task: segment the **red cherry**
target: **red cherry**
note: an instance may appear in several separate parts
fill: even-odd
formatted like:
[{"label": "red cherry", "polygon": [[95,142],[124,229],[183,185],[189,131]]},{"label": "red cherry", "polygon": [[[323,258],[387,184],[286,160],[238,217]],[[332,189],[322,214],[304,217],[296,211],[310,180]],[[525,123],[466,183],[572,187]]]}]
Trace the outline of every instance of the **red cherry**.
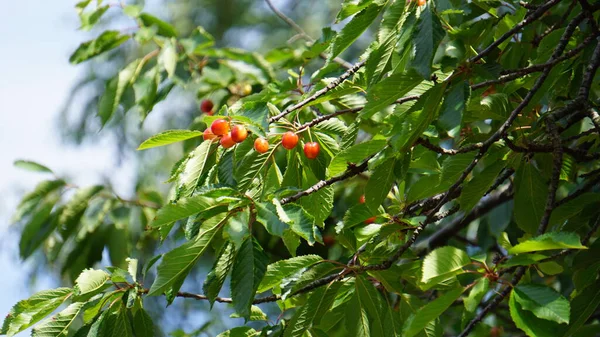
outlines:
[{"label": "red cherry", "polygon": [[282,146],[286,149],[290,150],[294,148],[297,145],[298,141],[298,135],[293,132],[289,131],[285,133],[284,134],[282,138]]},{"label": "red cherry", "polygon": [[204,130],[203,135],[203,139],[206,140],[211,140],[216,138],[219,137],[215,135],[211,130],[211,128],[208,128]]},{"label": "red cherry", "polygon": [[224,135],[228,133],[230,128],[229,123],[229,122],[223,119],[216,119],[211,125],[211,129],[214,134],[220,136]]},{"label": "red cherry", "polygon": [[418,6],[422,6],[426,4],[426,0],[418,0]]},{"label": "red cherry", "polygon": [[335,236],[333,235],[324,235],[323,238],[323,242],[325,246],[329,247],[335,244]]},{"label": "red cherry", "polygon": [[374,215],[373,217],[371,217],[365,220],[364,223],[367,224],[371,224],[375,222],[376,218]]},{"label": "red cherry", "polygon": [[257,152],[261,153],[265,153],[267,152],[269,148],[269,144],[267,140],[263,138],[257,138],[254,143],[254,148]]},{"label": "red cherry", "polygon": [[243,142],[247,137],[248,133],[246,129],[243,125],[234,125],[232,128],[231,132],[231,136],[233,140],[237,143]]},{"label": "red cherry", "polygon": [[232,138],[231,135],[231,133],[226,133],[228,134],[223,135],[220,140],[220,143],[225,149],[233,147],[236,143]]},{"label": "red cherry", "polygon": [[210,100],[206,99],[202,101],[200,107],[201,111],[210,115],[212,115],[212,110],[214,106],[213,102]]},{"label": "red cherry", "polygon": [[359,199],[359,203],[364,204],[365,202],[365,195],[361,195]]},{"label": "red cherry", "polygon": [[304,145],[304,149],[303,149],[305,154],[308,159],[316,159],[319,154],[320,149],[320,145],[316,142],[309,142]]}]

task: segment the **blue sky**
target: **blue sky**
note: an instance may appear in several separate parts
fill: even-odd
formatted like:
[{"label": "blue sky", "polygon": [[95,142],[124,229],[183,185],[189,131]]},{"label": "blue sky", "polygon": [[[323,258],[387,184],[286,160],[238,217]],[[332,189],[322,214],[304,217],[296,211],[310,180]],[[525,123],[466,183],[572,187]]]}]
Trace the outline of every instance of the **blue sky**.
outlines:
[{"label": "blue sky", "polygon": [[[20,196],[40,181],[49,177],[13,168],[14,160],[22,158],[37,161],[48,166],[60,175],[70,176],[76,184],[85,185],[99,182],[101,177],[113,172],[116,164],[112,145],[104,141],[77,147],[63,143],[59,136],[57,118],[71,86],[80,74],[79,68],[68,63],[68,55],[81,42],[86,39],[87,35],[77,30],[78,20],[73,7],[76,1],[21,0],[3,2],[0,12],[0,189],[2,196],[0,200],[0,269],[3,273],[0,284],[3,294],[0,298],[0,315],[8,313],[13,304],[29,295],[32,291],[27,282],[27,271],[31,266],[27,263],[21,263],[18,259],[18,238],[9,236],[10,216]],[[131,175],[131,165],[126,165],[114,179],[117,186],[126,186],[127,177]],[[43,279],[34,285],[35,289],[47,288],[50,284]]]}]

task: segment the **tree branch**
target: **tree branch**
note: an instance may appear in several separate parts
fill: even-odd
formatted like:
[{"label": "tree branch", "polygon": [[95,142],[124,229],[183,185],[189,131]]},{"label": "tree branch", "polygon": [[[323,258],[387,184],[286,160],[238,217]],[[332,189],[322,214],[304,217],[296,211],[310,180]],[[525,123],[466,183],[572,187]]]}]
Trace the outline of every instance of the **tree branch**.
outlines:
[{"label": "tree branch", "polygon": [[275,122],[289,114],[294,111],[299,109],[303,107],[307,104],[315,100],[338,86],[355,73],[364,65],[366,61],[364,60],[357,63],[343,74],[330,83],[325,87],[315,92],[314,94],[303,100],[286,108],[284,111],[277,115],[270,118],[269,123]]}]

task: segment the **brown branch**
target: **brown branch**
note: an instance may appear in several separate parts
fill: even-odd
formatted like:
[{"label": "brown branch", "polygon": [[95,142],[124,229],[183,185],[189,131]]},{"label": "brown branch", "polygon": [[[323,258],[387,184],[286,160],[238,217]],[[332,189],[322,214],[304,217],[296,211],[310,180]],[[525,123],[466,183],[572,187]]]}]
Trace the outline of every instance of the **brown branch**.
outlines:
[{"label": "brown branch", "polygon": [[545,234],[550,218],[551,214],[555,207],[556,193],[559,185],[563,156],[563,149],[558,132],[553,120],[549,119],[546,124],[548,132],[552,138],[553,152],[553,165],[550,183],[548,189],[548,196],[547,198],[544,212],[538,228],[537,235]]},{"label": "brown branch", "polygon": [[487,47],[482,51],[468,61],[468,62],[473,63],[479,60],[484,57],[488,54],[495,48],[503,42],[509,38],[510,38],[519,31],[526,26],[534,22],[547,12],[546,11],[560,2],[560,0],[551,0],[542,5],[520,22],[511,29],[496,40]]},{"label": "brown branch", "polygon": [[286,108],[284,111],[277,115],[270,118],[269,123],[275,122],[289,114],[294,111],[299,109],[303,107],[307,104],[315,100],[338,86],[355,73],[364,65],[366,61],[364,60],[357,63],[343,74],[331,82],[325,87],[315,92],[315,93],[303,100]]},{"label": "brown branch", "polygon": [[327,186],[329,186],[337,182],[345,180],[355,176],[367,170],[368,166],[368,162],[371,156],[363,161],[359,166],[352,165],[343,173],[327,180],[322,180],[305,190],[288,197],[283,198],[279,201],[283,205],[297,200],[304,196],[314,193]]}]

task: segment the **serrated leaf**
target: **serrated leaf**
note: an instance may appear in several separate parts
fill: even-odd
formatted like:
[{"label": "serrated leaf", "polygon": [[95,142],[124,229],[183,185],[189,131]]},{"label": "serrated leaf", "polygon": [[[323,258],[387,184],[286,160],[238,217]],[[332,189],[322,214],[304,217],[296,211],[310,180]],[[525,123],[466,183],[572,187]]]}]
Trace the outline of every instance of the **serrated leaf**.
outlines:
[{"label": "serrated leaf", "polygon": [[465,251],[451,246],[446,246],[437,249],[428,254],[423,261],[421,281],[426,289],[437,284],[462,272],[463,267],[471,263],[471,260]]},{"label": "serrated leaf", "polygon": [[525,241],[518,244],[508,250],[508,254],[518,254],[537,251],[561,249],[588,249],[581,244],[579,236],[577,234],[568,232],[549,232]]},{"label": "serrated leaf", "polygon": [[387,336],[390,334],[386,334],[386,329],[384,326],[386,306],[384,307],[379,294],[370,282],[366,279],[358,276],[355,282],[355,290],[360,302],[360,306],[364,308],[369,318],[371,335]]},{"label": "serrated leaf", "polygon": [[116,77],[108,81],[106,85],[105,90],[100,99],[98,107],[98,115],[101,119],[102,125],[104,126],[114,114],[117,110],[124,92],[136,79],[138,66],[140,65],[141,59],[137,59],[129,64],[122,70],[119,73]]},{"label": "serrated leaf", "polygon": [[31,337],[67,337],[69,333],[69,328],[79,314],[84,304],[81,302],[77,302],[70,305],[59,313],[44,321],[32,329]]},{"label": "serrated leaf", "polygon": [[37,249],[48,237],[58,225],[57,211],[52,214],[51,213],[58,200],[58,196],[52,196],[40,201],[36,209],[32,211],[32,215],[22,228],[20,241],[19,242],[19,254],[22,259],[25,259],[32,255]]},{"label": "serrated leaf", "polygon": [[26,329],[39,321],[58,308],[72,293],[72,289],[68,288],[56,288],[58,289],[47,290],[36,293],[29,298],[25,300],[20,301],[12,307],[9,313],[5,319],[0,330],[0,334],[6,334],[10,336],[14,335]]},{"label": "serrated leaf", "polygon": [[375,211],[383,202],[386,198],[395,181],[395,177],[393,168],[396,162],[396,158],[390,158],[382,164],[374,169],[365,188],[365,202],[368,208]]},{"label": "serrated leaf", "polygon": [[158,227],[186,218],[203,211],[216,203],[214,199],[201,195],[191,197],[183,198],[174,203],[168,204],[162,207],[157,213],[149,227]]},{"label": "serrated leaf", "polygon": [[598,306],[600,305],[600,280],[596,280],[595,282],[587,287],[580,293],[571,300],[571,312],[570,314],[571,318],[566,332],[559,334],[557,332],[556,336],[577,336],[577,333],[593,314]]},{"label": "serrated leaf", "polygon": [[459,129],[462,123],[463,114],[466,109],[470,96],[471,92],[469,84],[466,82],[460,82],[453,86],[449,91],[444,100],[444,102],[440,112],[440,117],[438,120],[438,124],[447,131],[450,136],[455,137],[459,133]]},{"label": "serrated leaf", "polygon": [[246,155],[239,165],[236,169],[236,180],[238,183],[238,191],[246,191],[251,186],[255,179],[259,178],[262,174],[266,173],[267,165],[276,148],[271,149],[273,150],[261,154],[256,151],[253,151]]},{"label": "serrated leaf", "polygon": [[202,142],[197,148],[188,155],[188,157],[181,167],[181,172],[177,180],[178,192],[185,197],[190,196],[199,185],[200,185],[202,177],[209,171],[209,158],[211,154],[214,156],[217,145],[211,142]]},{"label": "serrated leaf", "polygon": [[204,294],[207,296],[212,306],[221,289],[226,277],[230,270],[233,264],[235,256],[235,249],[233,244],[227,242],[223,247],[211,270],[208,274],[204,282],[203,287]]},{"label": "serrated leaf", "polygon": [[106,337],[133,337],[133,333],[131,324],[127,315],[127,311],[125,307],[121,306],[116,312],[112,312],[105,316],[101,325],[100,329],[99,336]]},{"label": "serrated leaf", "polygon": [[318,322],[321,318],[332,306],[338,291],[342,284],[338,282],[333,282],[319,288],[312,293],[305,304],[298,310],[296,312],[289,322],[289,326],[285,331],[283,337],[302,337],[307,330],[314,324],[318,324]]},{"label": "serrated leaf", "polygon": [[136,336],[146,336],[150,337],[155,336],[155,332],[154,325],[153,321],[151,317],[143,308],[139,308],[133,315],[133,329]]},{"label": "serrated leaf", "polygon": [[460,196],[459,201],[461,206],[461,210],[467,213],[479,202],[485,193],[489,190],[500,173],[505,166],[504,161],[496,161],[479,173],[475,174],[471,180],[464,185],[463,191]]},{"label": "serrated leaf", "polygon": [[237,314],[246,319],[250,318],[251,310],[251,305],[260,283],[266,271],[268,262],[268,258],[259,243],[251,237],[244,241],[236,255],[232,270],[231,281],[231,292],[233,305]]},{"label": "serrated leaf", "polygon": [[340,152],[337,156],[333,158],[328,168],[328,172],[329,176],[335,176],[345,171],[348,166],[348,163],[360,164],[360,162],[366,159],[370,156],[382,150],[387,144],[386,140],[382,139],[375,139],[366,142],[357,144],[346,149]]},{"label": "serrated leaf", "polygon": [[541,319],[550,320],[559,323],[569,323],[570,313],[570,306],[569,301],[553,289],[546,286],[531,284],[522,284],[517,286],[513,289],[514,293],[515,299],[521,306],[525,310],[531,311],[537,317]]},{"label": "serrated leaf", "polygon": [[285,230],[289,228],[289,227],[285,222],[281,221],[277,215],[277,212],[274,205],[270,203],[255,203],[255,207],[257,212],[257,220],[264,225],[270,235],[283,236]]},{"label": "serrated leaf", "polygon": [[69,61],[73,64],[77,64],[85,61],[117,47],[129,39],[130,35],[123,35],[118,31],[111,30],[103,32],[98,38],[81,44],[77,49],[70,57]]},{"label": "serrated leaf", "polygon": [[175,70],[177,65],[178,57],[177,51],[175,46],[169,41],[168,41],[161,50],[158,60],[160,67],[164,68],[170,79],[175,75]]},{"label": "serrated leaf", "polygon": [[257,290],[258,294],[264,292],[280,284],[282,280],[296,273],[300,270],[311,266],[323,260],[319,255],[304,255],[276,262],[267,266],[266,272]]},{"label": "serrated leaf", "polygon": [[143,150],[156,147],[163,146],[182,141],[202,136],[202,132],[194,130],[169,130],[153,136],[144,141],[136,150]]},{"label": "serrated leaf", "polygon": [[517,170],[515,176],[514,218],[518,226],[527,233],[532,234],[536,233],[544,211],[548,192],[548,188],[542,174],[535,168],[533,164],[524,162]]},{"label": "serrated leaf", "polygon": [[353,18],[337,35],[332,46],[332,54],[330,55],[330,59],[334,58],[347,48],[369,27],[379,14],[384,7],[382,4],[373,3],[358,13]]},{"label": "serrated leaf", "polygon": [[407,111],[398,116],[398,120],[394,122],[394,127],[391,132],[392,136],[390,142],[395,149],[403,152],[408,151],[437,116],[446,86],[448,82],[444,82],[433,87],[422,94],[413,106]]},{"label": "serrated leaf", "polygon": [[82,272],[75,281],[75,285],[74,289],[77,296],[95,292],[102,289],[103,287],[110,278],[110,275],[106,272],[102,270],[87,269]]},{"label": "serrated leaf", "polygon": [[25,160],[17,160],[12,164],[16,167],[30,171],[37,172],[49,173],[53,173],[53,171],[47,167],[43,165],[33,161]]},{"label": "serrated leaf", "polygon": [[466,154],[461,154],[450,156],[443,161],[441,169],[440,184],[444,188],[448,188],[454,184],[462,174],[467,166],[473,161],[473,155],[468,153],[464,153]]},{"label": "serrated leaf", "polygon": [[282,206],[277,202],[275,205],[279,218],[284,222],[288,224],[293,232],[306,240],[312,246],[315,242],[315,233],[316,229],[315,224],[314,217],[306,212],[302,207],[296,204],[287,204]]},{"label": "serrated leaf", "polygon": [[456,288],[442,295],[419,309],[413,314],[411,314],[405,322],[403,327],[404,337],[411,337],[416,335],[426,327],[429,323],[437,318],[452,305],[453,302],[462,294],[465,289],[463,288]]},{"label": "serrated leaf", "polygon": [[[252,321],[267,321],[268,319],[267,315],[257,306],[252,304],[251,308],[251,312],[249,320]],[[230,315],[230,318],[242,318],[242,317],[235,313],[234,313]]]},{"label": "serrated leaf", "polygon": [[433,6],[429,5],[423,8],[418,17],[416,29],[413,30],[414,55],[413,57],[412,66],[426,79],[430,78],[432,71],[431,66],[438,46],[445,35],[445,31],[442,27],[441,23],[434,11]]},{"label": "serrated leaf", "polygon": [[371,87],[367,94],[367,103],[358,116],[362,119],[367,119],[371,117],[376,113],[381,111],[393,103],[398,99],[402,97],[424,80],[421,77],[413,73],[397,73],[391,75]]},{"label": "serrated leaf", "polygon": [[[157,276],[153,283],[149,292],[151,296],[159,295],[168,290],[175,285],[186,276],[209,246],[211,242],[218,232],[227,218],[223,215],[212,218],[204,224],[206,227],[201,228],[199,234],[195,240],[189,241],[169,252],[164,254],[161,262],[157,269]],[[181,281],[177,286],[173,290],[177,291],[181,285]]]},{"label": "serrated leaf", "polygon": [[533,337],[555,337],[561,330],[561,325],[551,321],[543,320],[538,318],[531,312],[523,309],[517,301],[517,294],[513,291],[510,296],[509,303],[510,314],[513,321],[517,327],[527,333],[528,336]]}]

